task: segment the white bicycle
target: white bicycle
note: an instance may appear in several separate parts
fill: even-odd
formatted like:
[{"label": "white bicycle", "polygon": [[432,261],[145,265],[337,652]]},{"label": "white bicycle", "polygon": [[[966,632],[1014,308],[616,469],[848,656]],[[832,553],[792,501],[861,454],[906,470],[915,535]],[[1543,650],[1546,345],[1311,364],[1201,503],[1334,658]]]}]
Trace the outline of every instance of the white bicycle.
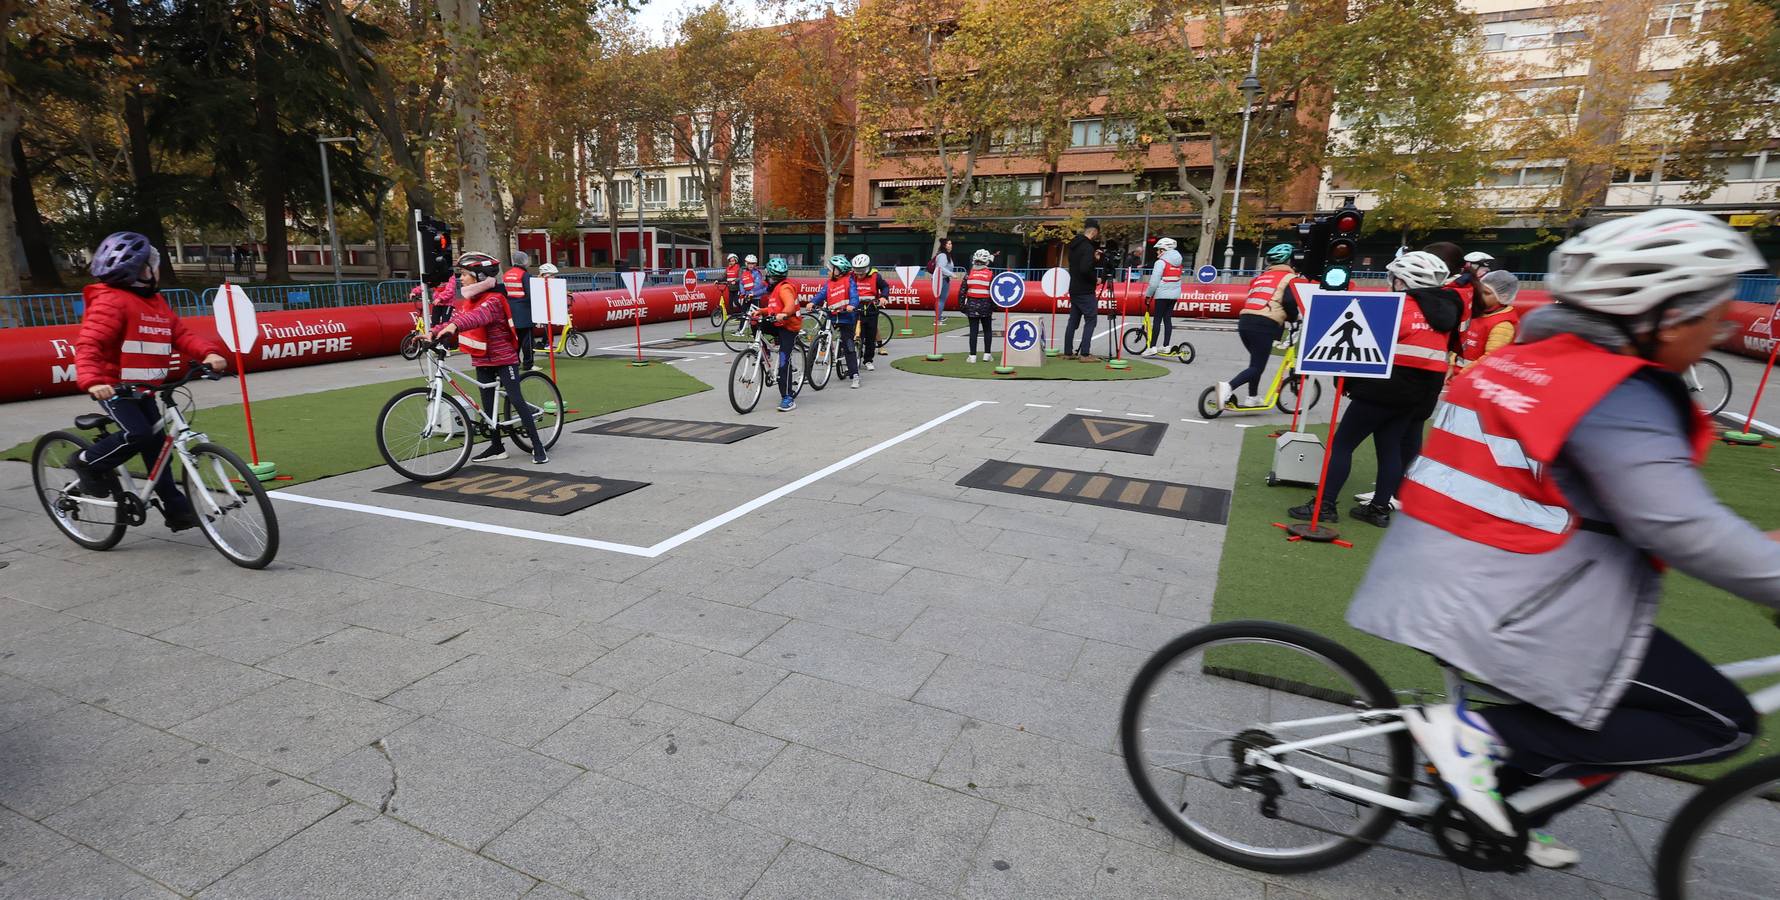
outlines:
[{"label": "white bicycle", "polygon": [[[426,386],[406,389],[393,396],[378,414],[375,435],[379,452],[390,467],[412,481],[429,482],[449,477],[470,461],[475,436],[499,433],[511,439],[521,450],[532,452],[532,443],[522,424],[518,405],[508,398],[498,383],[484,384],[445,363],[445,348],[431,341],[421,341],[420,361]],[[554,446],[561,433],[566,412],[558,385],[540,370],[522,372],[518,380],[520,400],[530,408],[540,441],[546,450]],[[494,413],[481,408],[459,383],[460,379],[480,387],[494,387]]]},{"label": "white bicycle", "polygon": [[[76,455],[93,445],[85,436],[58,430],[41,436],[32,453],[33,484],[44,510],[67,537],[89,550],[108,550],[119,542],[128,527],[146,523],[148,510],[161,505],[153,493],[157,478],[177,459],[186,494],[206,538],[228,561],[244,568],[263,568],[275,558],[280,538],[274,508],[258,478],[242,458],[192,428],[175,392],[194,379],[218,380],[221,376],[199,363],[178,379],[159,384],[126,383],[115,386],[119,396],[157,396],[162,407],[163,444],[153,464],[139,483],[124,464],[107,474],[108,489],[102,497],[84,492],[71,465]],[[117,423],[102,412],[79,415],[73,420],[77,429],[107,434]]]},{"label": "white bicycle", "polygon": [[[1124,701],[1121,734],[1127,769],[1148,808],[1181,840],[1204,854],[1243,868],[1276,873],[1306,872],[1339,864],[1375,846],[1398,820],[1429,833],[1444,858],[1478,871],[1520,871],[1526,868],[1526,817],[1588,789],[1577,779],[1551,779],[1504,798],[1518,834],[1500,836],[1459,807],[1417,762],[1396,693],[1358,656],[1329,638],[1283,623],[1232,620],[1191,631],[1163,647],[1139,671]],[[1677,813],[1661,842],[1656,865],[1657,894],[1666,900],[1772,896],[1780,880],[1780,816],[1780,756],[1747,764],[1710,783]],[[1726,677],[1768,685],[1750,693],[1751,704],[1764,715],[1780,708],[1780,655],[1719,666]],[[1460,694],[1505,702],[1502,696],[1446,667],[1446,695],[1425,695],[1429,703]]]}]

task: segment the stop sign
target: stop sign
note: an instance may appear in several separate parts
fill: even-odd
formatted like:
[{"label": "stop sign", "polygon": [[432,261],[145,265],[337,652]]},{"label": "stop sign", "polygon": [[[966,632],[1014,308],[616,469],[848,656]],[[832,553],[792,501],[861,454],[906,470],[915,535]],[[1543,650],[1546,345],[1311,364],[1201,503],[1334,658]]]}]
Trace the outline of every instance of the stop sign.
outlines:
[{"label": "stop sign", "polygon": [[689,292],[694,290],[698,283],[696,271],[692,269],[687,269],[684,275],[684,287]]}]

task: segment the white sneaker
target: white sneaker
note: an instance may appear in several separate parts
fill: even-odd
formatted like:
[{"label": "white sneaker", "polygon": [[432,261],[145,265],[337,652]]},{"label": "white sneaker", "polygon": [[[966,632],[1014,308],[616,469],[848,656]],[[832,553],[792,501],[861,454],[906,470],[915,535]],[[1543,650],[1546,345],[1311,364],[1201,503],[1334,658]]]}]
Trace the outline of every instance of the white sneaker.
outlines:
[{"label": "white sneaker", "polygon": [[[1369,491],[1365,492],[1354,494],[1355,501],[1363,505],[1370,505],[1375,495],[1375,491]],[[1391,504],[1391,508],[1396,511],[1401,511],[1402,507],[1400,499],[1393,497]]]},{"label": "white sneaker", "polygon": [[851,378],[850,387],[852,389],[856,389],[860,387],[860,377],[856,375]]},{"label": "white sneaker", "polygon": [[1528,861],[1534,865],[1549,869],[1564,869],[1579,864],[1581,853],[1547,832],[1540,830],[1530,830],[1525,852]]},{"label": "white sneaker", "polygon": [[1460,805],[1502,836],[1513,834],[1514,830],[1497,789],[1496,769],[1504,749],[1499,740],[1476,714],[1449,704],[1404,711],[1403,717],[1412,735]]},{"label": "white sneaker", "polygon": [[1146,349],[1142,354],[1143,357],[1153,357],[1157,355],[1159,351],[1157,347],[1152,346]]},{"label": "white sneaker", "polygon": [[865,363],[864,367],[866,371],[875,371],[875,365],[869,361]]},{"label": "white sneaker", "polygon": [[977,360],[977,356],[974,354],[969,354],[966,359],[966,363],[975,363]]},{"label": "white sneaker", "polygon": [[1234,392],[1229,383],[1225,382],[1218,382],[1216,386],[1218,406],[1221,407],[1229,405]]}]

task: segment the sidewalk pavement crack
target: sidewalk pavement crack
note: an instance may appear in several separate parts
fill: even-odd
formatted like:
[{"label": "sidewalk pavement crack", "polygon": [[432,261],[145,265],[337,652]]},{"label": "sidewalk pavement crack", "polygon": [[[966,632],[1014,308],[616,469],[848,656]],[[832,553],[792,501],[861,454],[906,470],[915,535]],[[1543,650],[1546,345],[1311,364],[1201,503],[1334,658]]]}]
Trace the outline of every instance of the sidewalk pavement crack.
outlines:
[{"label": "sidewalk pavement crack", "polygon": [[389,765],[390,769],[390,780],[388,789],[382,797],[378,811],[385,814],[389,813],[394,803],[395,796],[399,787],[399,775],[385,739],[379,738],[370,745],[379,752]]}]

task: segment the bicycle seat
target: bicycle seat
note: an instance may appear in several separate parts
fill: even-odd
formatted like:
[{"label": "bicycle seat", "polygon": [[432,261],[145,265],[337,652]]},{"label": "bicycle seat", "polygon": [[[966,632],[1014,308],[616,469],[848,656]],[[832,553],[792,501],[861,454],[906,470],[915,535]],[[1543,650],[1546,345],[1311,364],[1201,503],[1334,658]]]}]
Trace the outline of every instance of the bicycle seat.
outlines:
[{"label": "bicycle seat", "polygon": [[114,420],[109,416],[102,413],[89,413],[76,416],[73,422],[76,428],[86,430],[101,429],[115,425]]}]

